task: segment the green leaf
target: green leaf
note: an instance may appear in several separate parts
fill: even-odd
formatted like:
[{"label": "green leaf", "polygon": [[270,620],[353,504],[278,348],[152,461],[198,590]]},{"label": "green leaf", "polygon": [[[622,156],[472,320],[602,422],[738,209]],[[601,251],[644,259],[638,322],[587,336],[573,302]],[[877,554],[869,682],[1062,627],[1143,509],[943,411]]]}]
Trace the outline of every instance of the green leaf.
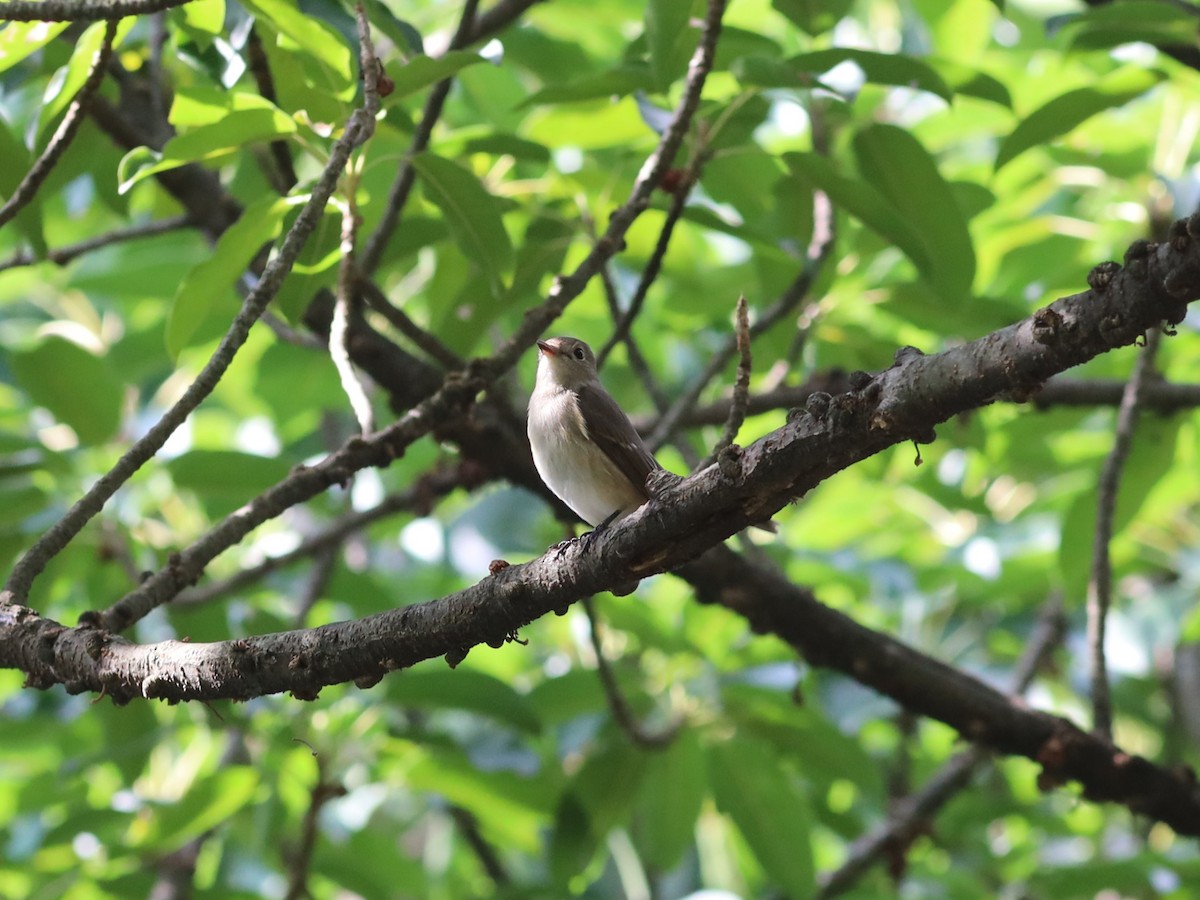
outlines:
[{"label": "green leaf", "polygon": [[529,700],[500,679],[488,674],[459,667],[455,670],[442,669],[412,669],[388,680],[387,692],[390,700],[407,707],[438,709],[452,708],[472,711],[531,734],[541,732],[541,721]]},{"label": "green leaf", "polygon": [[928,257],[924,242],[919,234],[907,224],[882,193],[864,181],[837,174],[828,158],[812,153],[787,153],[783,158],[793,170],[807,177],[828,194],[833,203],[856,217],[865,225],[900,248],[923,273],[933,273],[933,263]]},{"label": "green leaf", "polygon": [[247,144],[293,134],[297,129],[295,121],[288,115],[268,103],[269,108],[256,108],[231,111],[210,124],[201,125],[178,135],[167,142],[161,153],[144,146],[129,151],[121,161],[118,171],[121,192],[126,192],[135,184],[152,175],[200,160],[210,160],[235,152]]},{"label": "green leaf", "polygon": [[510,272],[513,261],[513,247],[503,224],[496,201],[473,174],[456,163],[429,153],[423,153],[414,158],[413,164],[424,185],[427,197],[439,207],[464,254],[478,264],[487,279],[493,297],[499,299],[505,294],[504,277]]},{"label": "green leaf", "polygon": [[244,0],[244,5],[261,19],[270,23],[281,35],[280,45],[285,49],[301,50],[300,56],[305,63],[315,62],[315,75],[319,75],[323,85],[342,99],[349,99],[358,87],[353,54],[338,31],[324,22],[307,14],[290,0]]},{"label": "green leaf", "polygon": [[218,35],[222,32],[224,26],[226,7],[225,0],[193,0],[183,6],[171,12],[182,16],[183,23],[188,28],[205,34]]},{"label": "green leaf", "polygon": [[731,818],[753,851],[756,859],[787,897],[808,897],[813,895],[814,869],[810,836],[811,819],[807,799],[788,776],[775,755],[769,752],[758,742],[736,737],[709,747],[709,776],[718,808]]},{"label": "green leaf", "polygon": [[1007,87],[1003,82],[977,69],[950,60],[930,59],[929,63],[952,89],[954,93],[989,101],[1008,108],[1012,107],[1012,99]]},{"label": "green leaf", "polygon": [[1096,85],[1067,92],[1046,103],[1027,117],[1002,141],[994,167],[997,171],[1019,155],[1031,148],[1051,141],[1068,133],[1080,124],[1098,113],[1123,105],[1140,96],[1157,84],[1165,77],[1163,72],[1130,66],[1118,70],[1100,80]]},{"label": "green leaf", "polygon": [[174,802],[156,808],[148,832],[136,845],[161,850],[177,847],[228,821],[252,800],[260,785],[260,772],[252,766],[227,766],[205,778],[199,779],[191,785],[184,795]]},{"label": "green leaf", "polygon": [[185,348],[216,307],[224,306],[232,312],[237,307],[228,303],[231,292],[248,265],[264,244],[275,239],[280,233],[283,220],[289,208],[305,201],[305,197],[279,198],[266,197],[245,210],[237,222],[220,237],[211,257],[192,268],[185,276],[174,299],[167,321],[166,344],[169,353],[173,359]]},{"label": "green leaf", "polygon": [[639,90],[649,90],[653,82],[651,70],[642,63],[631,62],[609,70],[561,83],[553,83],[530,95],[519,105],[518,109],[538,105],[568,103],[627,96]]},{"label": "green leaf", "polygon": [[852,62],[860,68],[868,81],[873,83],[913,88],[933,93],[949,102],[953,95],[951,88],[937,71],[925,62],[902,54],[889,54],[850,48],[830,48],[793,57],[785,63],[797,72],[817,75],[826,72],[844,62]]},{"label": "green leaf", "polygon": [[106,358],[98,356],[74,342],[58,335],[52,335],[30,350],[10,353],[9,361],[17,380],[33,402],[48,409],[58,420],[70,426],[85,445],[100,444],[114,435],[120,422],[120,413],[123,395],[123,384]]},{"label": "green leaf", "polygon": [[707,770],[705,754],[695,729],[683,729],[665,750],[650,755],[635,815],[635,843],[648,864],[661,871],[669,871],[675,867],[694,840],[696,826],[707,791]]},{"label": "green leaf", "polygon": [[[96,22],[87,28],[77,41],[68,64],[63,71],[64,77],[60,80],[56,78],[51,84],[55,90],[52,96],[46,96],[39,112],[39,144],[47,143],[60,118],[85,82],[103,42],[107,27],[106,22]],[[135,23],[135,17],[128,17],[119,21],[113,42],[114,49],[119,47]]]},{"label": "green leaf", "polygon": [[194,491],[214,514],[223,515],[233,511],[255,495],[285,478],[291,468],[285,460],[230,450],[201,450],[189,451],[167,462],[167,467],[177,488]]},{"label": "green leaf", "polygon": [[[6,161],[4,165],[0,165],[0,200],[5,200],[12,195],[25,176],[32,164],[32,156],[22,142],[12,133],[4,119],[0,116],[0,158]],[[34,200],[23,207],[13,220],[22,234],[30,243],[39,257],[44,256],[48,249],[45,241],[42,208],[42,204],[36,196]]]},{"label": "green leaf", "polygon": [[924,245],[926,258],[930,261],[929,277],[934,284],[947,299],[964,300],[970,293],[975,271],[975,257],[973,243],[953,189],[941,176],[932,157],[908,131],[894,125],[874,124],[860,131],[854,138],[854,148],[860,171],[866,180],[881,191],[908,227]]},{"label": "green leaf", "polygon": [[588,757],[563,795],[557,811],[551,846],[551,865],[556,883],[565,884],[589,866],[610,831],[625,822],[639,793],[647,768],[647,755],[622,739],[606,746]]},{"label": "green leaf", "polygon": [[8,22],[0,30],[0,74],[13,67],[48,44],[66,29],[71,22],[42,22]]},{"label": "green leaf", "polygon": [[406,63],[396,62],[387,67],[388,74],[394,83],[394,89],[387,99],[390,103],[423,89],[453,75],[464,68],[487,61],[476,52],[464,51],[450,51],[437,58],[422,55],[414,57]]},{"label": "green leaf", "polygon": [[809,35],[817,36],[831,29],[849,10],[852,4],[851,0],[772,0],[772,6]]},{"label": "green leaf", "polygon": [[665,91],[683,70],[686,65],[688,52],[695,42],[695,31],[688,26],[691,7],[691,0],[649,0],[645,12],[645,33],[655,85],[658,91]]},{"label": "green leaf", "polygon": [[1183,7],[1151,0],[1121,0],[1123,2],[1090,7],[1078,14],[1067,27],[1072,34],[1069,45],[1072,50],[1087,51],[1107,49],[1127,43],[1142,42],[1161,47],[1173,45],[1192,46],[1197,40],[1197,23],[1194,11]]}]

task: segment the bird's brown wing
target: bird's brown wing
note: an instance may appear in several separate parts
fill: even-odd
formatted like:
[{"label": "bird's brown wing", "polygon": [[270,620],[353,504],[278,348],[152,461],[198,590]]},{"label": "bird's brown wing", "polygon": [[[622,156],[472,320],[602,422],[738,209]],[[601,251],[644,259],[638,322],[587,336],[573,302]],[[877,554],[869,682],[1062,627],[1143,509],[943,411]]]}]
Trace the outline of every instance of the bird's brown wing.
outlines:
[{"label": "bird's brown wing", "polygon": [[649,495],[645,485],[647,476],[659,466],[628,418],[608,393],[601,388],[585,384],[576,391],[588,434],[594,443],[601,448],[617,467],[636,487],[641,494],[648,499]]}]

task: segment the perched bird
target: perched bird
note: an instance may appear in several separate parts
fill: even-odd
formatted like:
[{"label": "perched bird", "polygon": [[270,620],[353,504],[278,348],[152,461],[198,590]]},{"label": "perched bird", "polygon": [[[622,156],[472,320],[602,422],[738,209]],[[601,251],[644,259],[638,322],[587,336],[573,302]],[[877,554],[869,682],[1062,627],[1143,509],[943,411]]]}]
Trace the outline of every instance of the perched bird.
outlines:
[{"label": "perched bird", "polygon": [[539,357],[536,385],[530,399],[528,413],[528,434],[537,471],[550,490],[592,527],[601,527],[628,515],[649,499],[645,481],[650,472],[661,468],[629,420],[598,379],[594,354],[586,342],[572,337],[558,337],[538,341]]}]

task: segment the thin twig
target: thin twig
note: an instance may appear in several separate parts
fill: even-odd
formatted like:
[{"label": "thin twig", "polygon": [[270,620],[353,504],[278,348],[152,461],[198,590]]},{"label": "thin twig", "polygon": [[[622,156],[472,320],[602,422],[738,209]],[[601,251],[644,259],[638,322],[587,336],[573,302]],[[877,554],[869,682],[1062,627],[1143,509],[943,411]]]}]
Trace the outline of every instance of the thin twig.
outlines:
[{"label": "thin twig", "polygon": [[[415,182],[416,173],[412,160],[427,148],[453,82],[450,76],[434,85],[426,101],[420,121],[415,129],[412,141],[401,162],[397,176],[389,191],[380,223],[365,245],[361,264],[362,272],[371,275],[381,262],[386,245],[394,232]],[[479,0],[466,0],[454,35],[448,47],[448,51],[458,50],[470,43]]]},{"label": "thin twig", "polygon": [[[256,25],[250,29],[246,44],[247,67],[254,80],[260,95],[272,103],[278,104],[278,98],[268,58]],[[298,182],[288,142],[280,139],[270,141],[269,149],[274,167],[273,176],[274,185],[281,195],[286,195]]]},{"label": "thin twig", "polygon": [[598,368],[602,366],[615,346],[629,335],[630,327],[640,312],[650,288],[658,276],[675,227],[682,216],[692,188],[698,180],[701,168],[707,157],[702,146],[695,153],[674,193],[663,225],[659,232],[655,247],[643,271],[634,294],[626,311],[617,321],[612,334],[596,356]]},{"label": "thin twig", "polygon": [[726,423],[721,436],[706,459],[700,464],[699,468],[704,468],[713,463],[724,449],[732,445],[745,419],[749,398],[749,388],[752,364],[750,341],[750,328],[747,303],[744,295],[740,295],[736,304],[735,321],[735,334],[739,360],[737,374]]},{"label": "thin twig", "polygon": [[313,555],[343,542],[346,538],[370,524],[402,511],[415,511],[424,515],[436,500],[450,493],[467,482],[458,469],[429,472],[408,489],[387,496],[372,508],[345,514],[323,530],[305,539],[291,551],[265,559],[256,565],[241,569],[228,578],[185,590],[178,595],[171,605],[176,609],[199,606],[242,589],[287,566],[309,558]]},{"label": "thin twig", "polygon": [[118,22],[114,19],[108,21],[101,45],[94,56],[87,78],[74,97],[58,127],[42,153],[0,209],[0,228],[8,222],[33,199],[36,193],[73,140],[83,120],[89,100],[99,86],[112,53],[112,47]]},{"label": "thin twig", "polygon": [[[18,598],[26,598],[30,586],[49,560],[67,545],[125,482],[158,451],[172,433],[213,390],[246,340],[251,328],[278,291],[308,238],[321,218],[326,203],[336,188],[338,178],[353,150],[373,134],[378,98],[374,95],[365,97],[364,106],[353,113],[342,136],[333,146],[326,168],[313,187],[310,197],[285,237],[278,253],[267,264],[262,277],[249,294],[213,355],[179,400],[72,506],[70,510],[27,551],[15,565],[5,584],[5,591]],[[376,64],[368,40],[363,42],[364,65]]]},{"label": "thin twig", "polygon": [[1140,409],[1142,387],[1152,376],[1154,361],[1160,341],[1161,332],[1156,329],[1147,332],[1145,345],[1139,355],[1117,413],[1113,447],[1105,461],[1098,483],[1096,523],[1093,544],[1092,571],[1087,594],[1087,636],[1091,666],[1090,678],[1094,734],[1112,740],[1112,711],[1104,643],[1106,634],[1107,616],[1111,604],[1112,574],[1109,546],[1113,536],[1115,511],[1122,470],[1130,451]]},{"label": "thin twig", "polygon": [[[659,413],[665,412],[669,405],[669,399],[653,374],[637,342],[627,329],[623,340],[626,346],[630,367],[639,378]],[[610,313],[615,321],[619,321],[621,316],[620,304],[617,290],[609,265],[604,265],[599,274]],[[597,366],[602,364],[598,357]]]},{"label": "thin twig", "polygon": [[[813,239],[806,253],[806,261],[802,270],[779,298],[750,328],[751,338],[764,333],[794,309],[806,296],[833,247],[834,239],[832,208],[826,195],[820,191],[814,191],[814,230]],[[709,363],[695,379],[689,388],[660,419],[646,443],[652,451],[662,446],[675,430],[684,416],[695,406],[706,387],[724,368],[737,350],[737,337],[733,335],[714,353]]]},{"label": "thin twig", "polygon": [[653,750],[665,749],[674,739],[683,723],[677,720],[659,732],[647,731],[637,720],[618,684],[615,675],[602,650],[598,619],[593,598],[589,595],[584,597],[581,601],[588,617],[590,642],[596,657],[598,675],[615,722],[634,744],[644,749]]},{"label": "thin twig", "polygon": [[28,249],[20,250],[8,259],[0,261],[0,271],[33,265],[44,260],[63,266],[81,256],[98,249],[124,242],[167,233],[193,224],[189,215],[185,214],[115,230],[99,236],[83,240],[76,243],[48,250],[42,259]]},{"label": "thin twig", "polygon": [[318,834],[318,824],[320,812],[326,803],[348,793],[342,784],[326,780],[325,767],[321,758],[314,752],[317,759],[317,781],[310,793],[310,802],[303,821],[299,846],[287,861],[289,870],[288,888],[285,897],[289,900],[298,900],[312,896],[308,886],[308,878]]},{"label": "thin twig", "polygon": [[479,827],[478,819],[470,810],[457,804],[449,804],[447,811],[458,827],[465,841],[469,845],[492,882],[499,888],[511,883],[511,879],[496,850],[483,835]]}]

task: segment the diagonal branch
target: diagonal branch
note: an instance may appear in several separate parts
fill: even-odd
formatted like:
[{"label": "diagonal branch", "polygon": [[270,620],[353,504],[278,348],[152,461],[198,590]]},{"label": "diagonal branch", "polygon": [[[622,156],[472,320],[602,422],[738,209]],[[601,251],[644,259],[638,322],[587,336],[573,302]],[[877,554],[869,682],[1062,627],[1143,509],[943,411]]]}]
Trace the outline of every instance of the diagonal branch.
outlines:
[{"label": "diagonal branch", "polygon": [[0,209],[0,227],[10,221],[25,206],[31,201],[54,167],[70,145],[82,123],[89,101],[101,82],[111,54],[117,26],[117,19],[108,20],[102,43],[95,55],[85,81],[71,102],[61,122],[42,153]]},{"label": "diagonal branch", "polygon": [[308,238],[320,220],[325,206],[352,151],[373,134],[378,95],[365,97],[366,105],[354,112],[342,136],[333,147],[326,167],[276,255],[268,264],[261,279],[247,296],[233,322],[210,359],[179,400],[71,508],[65,515],[24,554],[14,567],[0,593],[0,604],[15,598],[25,598],[33,581],[51,558],[64,548],[127,480],[160,449],[167,439],[216,386],[247,338],[251,328],[277,293]]},{"label": "diagonal branch", "polygon": [[7,0],[0,4],[0,21],[83,21],[106,20],[114,21],[130,16],[145,15],[181,6],[192,0],[106,0],[102,2],[80,2],[76,0]]}]

